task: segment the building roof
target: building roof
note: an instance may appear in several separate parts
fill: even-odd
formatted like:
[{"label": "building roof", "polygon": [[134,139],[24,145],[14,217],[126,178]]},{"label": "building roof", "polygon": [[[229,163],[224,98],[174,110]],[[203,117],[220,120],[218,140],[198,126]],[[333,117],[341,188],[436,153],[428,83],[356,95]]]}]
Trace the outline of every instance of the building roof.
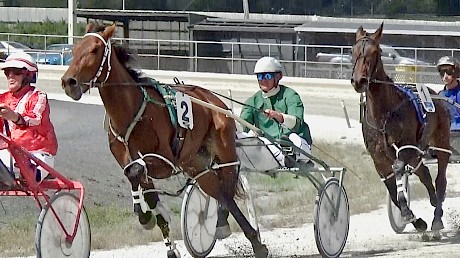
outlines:
[{"label": "building roof", "polygon": [[288,33],[302,32],[355,33],[361,25],[365,30],[374,31],[384,21],[384,34],[405,35],[432,36],[460,36],[460,22],[447,22],[415,20],[347,18],[342,18],[315,16],[293,15],[258,14],[252,13],[249,15],[250,19],[243,19],[243,13],[231,13],[180,11],[162,11],[128,10],[88,9],[76,9],[76,15],[81,18],[98,19],[114,21],[139,20],[162,21],[176,21],[189,23],[189,29],[197,31],[224,31],[247,32]]},{"label": "building roof", "polygon": [[270,21],[266,20],[253,20],[235,19],[213,18],[206,18],[198,22],[189,26],[189,29],[197,31],[225,31],[248,32],[277,33],[295,33],[294,28],[295,28],[303,24],[303,22]]},{"label": "building roof", "polygon": [[423,21],[413,20],[378,19],[352,19],[325,17],[312,17],[302,25],[295,28],[295,31],[300,32],[326,32],[331,33],[335,32],[348,33],[356,33],[357,29],[361,26],[366,30],[373,32],[384,22],[384,34],[405,35],[432,36],[460,36],[460,22],[454,22]]},{"label": "building roof", "polygon": [[190,12],[174,11],[156,11],[134,10],[120,10],[98,9],[77,9],[75,12],[77,17],[81,17],[91,19],[95,19],[115,21],[133,20],[137,20],[164,21],[171,21],[188,22]]}]

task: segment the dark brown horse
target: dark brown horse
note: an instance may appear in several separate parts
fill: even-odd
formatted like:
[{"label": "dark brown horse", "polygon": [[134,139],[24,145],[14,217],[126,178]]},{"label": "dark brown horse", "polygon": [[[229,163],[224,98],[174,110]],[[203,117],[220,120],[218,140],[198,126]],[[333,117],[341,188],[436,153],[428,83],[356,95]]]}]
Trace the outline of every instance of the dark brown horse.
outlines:
[{"label": "dark brown horse", "polygon": [[[238,169],[236,165],[223,167],[213,170],[211,164],[230,164],[237,161],[235,142],[235,121],[225,115],[193,103],[194,125],[193,130],[186,130],[182,135],[171,121],[167,103],[160,93],[159,88],[145,86],[147,82],[138,76],[140,75],[126,64],[130,58],[123,46],[111,46],[110,39],[114,34],[116,25],[100,26],[90,23],[87,27],[87,33],[83,39],[75,45],[73,61],[62,78],[62,85],[67,95],[78,101],[84,92],[88,91],[91,86],[97,87],[110,121],[110,129],[108,135],[111,152],[125,172],[132,186],[132,193],[154,188],[151,178],[161,179],[170,177],[174,171],[164,160],[156,158],[144,158],[145,163],[136,161],[142,155],[154,153],[171,162],[174,166],[193,178],[209,168],[209,173],[202,173],[197,180],[202,190],[226,206],[251,242],[256,257],[266,257],[268,253],[266,246],[261,243],[256,232],[237,206],[234,199],[239,185]],[[174,87],[174,89],[222,108],[227,108],[221,100],[205,89],[195,86]],[[147,224],[153,215],[140,208],[135,208],[141,224]],[[152,192],[142,194],[151,209],[156,208],[158,196]],[[167,223],[160,216],[158,223],[166,239],[169,231]],[[142,112],[144,102],[148,102]]]},{"label": "dark brown horse", "polygon": [[[417,118],[416,109],[407,95],[397,88],[394,83],[386,74],[381,59],[380,40],[382,36],[383,24],[374,33],[369,35],[361,26],[357,31],[355,44],[352,49],[352,54],[354,67],[351,81],[354,88],[357,92],[365,94],[365,108],[362,126],[363,135],[366,147],[373,159],[377,172],[384,182],[395,205],[400,208],[402,217],[408,222],[412,222],[416,229],[420,231],[426,230],[427,226],[423,220],[416,218],[408,206],[403,187],[402,178],[409,167],[415,168],[415,172],[427,189],[430,199],[431,205],[435,207],[434,215],[431,230],[439,230],[444,228],[442,220],[443,213],[442,204],[445,198],[446,186],[446,170],[450,154],[449,149],[450,125],[448,112],[440,101],[434,101],[436,112],[426,114],[425,122],[420,123]],[[438,173],[436,179],[436,188],[434,188],[428,168],[421,163],[421,152],[428,150],[429,146],[437,147],[434,152],[438,162]]]}]

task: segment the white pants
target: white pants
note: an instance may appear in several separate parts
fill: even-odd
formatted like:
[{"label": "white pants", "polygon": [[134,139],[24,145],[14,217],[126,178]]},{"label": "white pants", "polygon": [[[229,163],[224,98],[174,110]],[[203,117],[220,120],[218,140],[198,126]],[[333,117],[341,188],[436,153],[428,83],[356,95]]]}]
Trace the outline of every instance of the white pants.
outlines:
[{"label": "white pants", "polygon": [[[268,148],[273,155],[282,166],[285,166],[285,161],[284,163],[285,157],[283,153],[280,146],[271,142],[265,137],[257,137],[266,144]],[[289,136],[289,140],[297,147],[309,154],[311,154],[311,147],[306,140],[302,138],[296,133],[291,133]],[[255,136],[254,132],[250,131],[248,133],[244,132],[237,132],[237,138],[242,139],[242,138],[253,137]],[[296,159],[307,163],[310,159],[304,155],[296,152]]]},{"label": "white pants", "polygon": [[[16,176],[19,175],[19,168],[15,166],[14,165],[15,162],[8,149],[4,149],[0,150],[0,158],[1,160],[9,171],[11,171],[11,167],[13,167],[13,171]],[[30,152],[31,154],[51,167],[54,167],[54,156],[42,151],[37,151],[35,152]],[[36,178],[38,182],[40,182],[50,173],[43,168],[39,166],[38,168],[37,166],[37,173]],[[12,160],[13,164],[10,164]]]}]

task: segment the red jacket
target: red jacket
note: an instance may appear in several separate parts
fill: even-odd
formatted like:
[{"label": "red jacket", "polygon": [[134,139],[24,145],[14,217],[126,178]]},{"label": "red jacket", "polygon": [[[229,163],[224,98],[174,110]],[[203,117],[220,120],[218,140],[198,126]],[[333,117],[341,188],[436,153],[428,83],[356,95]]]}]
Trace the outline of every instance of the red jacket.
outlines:
[{"label": "red jacket", "polygon": [[[50,120],[50,108],[46,93],[38,90],[34,87],[29,85],[24,87],[14,94],[9,91],[0,94],[0,103],[3,103],[22,116],[25,122],[23,125],[18,125],[8,120],[9,127],[11,134],[11,139],[29,151],[43,151],[52,155],[56,155],[58,144],[53,125]],[[4,120],[0,118],[0,124],[4,129]]]}]

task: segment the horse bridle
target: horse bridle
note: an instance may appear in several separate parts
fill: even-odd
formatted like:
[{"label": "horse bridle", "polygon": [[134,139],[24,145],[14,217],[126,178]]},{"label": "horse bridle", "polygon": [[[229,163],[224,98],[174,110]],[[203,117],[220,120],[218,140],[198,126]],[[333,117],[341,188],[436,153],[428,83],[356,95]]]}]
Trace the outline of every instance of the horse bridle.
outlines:
[{"label": "horse bridle", "polygon": [[[354,73],[357,63],[360,58],[362,58],[365,60],[362,62],[366,63],[366,56],[364,55],[367,44],[371,43],[375,43],[375,40],[368,36],[366,36],[359,39],[355,42],[355,45],[362,41],[362,46],[361,50],[358,54],[358,56],[354,62],[353,64],[352,75],[352,79],[354,74]],[[371,67],[369,64],[368,68],[367,81],[366,90],[367,92],[370,83],[373,82],[377,82],[376,78],[372,78],[374,74],[376,74],[378,67],[378,61],[376,61],[372,68],[373,68],[371,73]],[[380,56],[380,51],[378,51],[376,60],[379,60]]]},{"label": "horse bridle", "polygon": [[[373,66],[372,73],[371,72],[371,65],[368,66],[368,73],[367,82],[364,93],[367,100],[368,95],[367,93],[369,89],[369,85],[372,83],[389,83],[384,81],[376,79],[377,78],[372,78],[374,74],[376,74],[378,67],[378,61],[381,57],[380,50],[377,54],[376,62]],[[362,48],[360,52],[353,65],[352,76],[353,78],[354,71],[356,67],[357,61],[362,57],[366,63],[366,56],[364,55],[367,44],[371,43],[375,43],[375,40],[368,36],[366,36],[359,39],[355,42],[355,46],[360,40],[362,43]],[[364,114],[366,124],[373,129],[378,131],[383,134],[384,138],[386,138],[386,127],[388,120],[386,118],[381,128],[372,123],[368,119],[368,115]],[[393,111],[388,113],[387,117],[392,113],[401,107],[401,106],[406,103],[402,102]]]},{"label": "horse bridle", "polygon": [[90,82],[90,86],[93,87],[98,87],[96,86],[95,86],[97,81],[102,73],[106,61],[107,59],[107,71],[106,76],[104,80],[101,84],[105,83],[108,79],[110,75],[111,69],[111,55],[112,49],[110,39],[106,41],[100,34],[96,33],[87,33],[83,36],[85,37],[90,36],[94,36],[101,40],[104,43],[105,47],[103,56],[99,68],[96,73],[94,77]]}]

